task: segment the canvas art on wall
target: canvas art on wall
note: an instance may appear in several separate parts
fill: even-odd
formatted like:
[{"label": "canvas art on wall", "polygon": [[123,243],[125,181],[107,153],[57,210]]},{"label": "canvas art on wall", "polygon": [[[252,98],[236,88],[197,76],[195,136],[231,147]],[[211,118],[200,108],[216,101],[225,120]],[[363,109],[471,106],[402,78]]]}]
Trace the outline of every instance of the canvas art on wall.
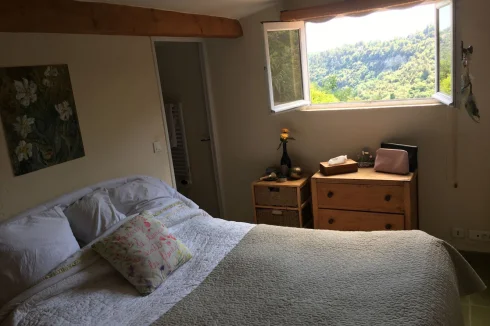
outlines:
[{"label": "canvas art on wall", "polygon": [[13,169],[14,175],[18,176],[75,159],[85,156],[84,151],[69,72],[67,64],[46,66],[16,67],[0,68],[0,115],[3,125],[8,150]]}]

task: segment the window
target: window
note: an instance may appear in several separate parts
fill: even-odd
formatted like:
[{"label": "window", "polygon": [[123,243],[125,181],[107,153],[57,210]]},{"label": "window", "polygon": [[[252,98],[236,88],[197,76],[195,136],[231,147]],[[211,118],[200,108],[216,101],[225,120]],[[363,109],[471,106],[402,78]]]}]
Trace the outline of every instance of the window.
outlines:
[{"label": "window", "polygon": [[436,92],[435,97],[444,103],[449,104],[453,103],[453,90],[454,86],[453,79],[453,42],[453,21],[452,6],[450,2],[443,3],[436,5],[436,18],[435,27],[437,31],[436,36],[436,50],[437,56],[436,60],[438,63],[436,71]]},{"label": "window", "polygon": [[318,104],[383,101],[402,101],[434,98],[446,104],[452,104],[454,88],[453,49],[453,8],[451,0],[434,4],[424,4],[402,9],[378,11],[364,16],[339,16],[321,23],[307,22],[298,22],[264,23],[268,76],[271,106],[272,111],[277,112],[312,104]]},{"label": "window", "polygon": [[305,27],[303,22],[295,22],[293,23],[266,23],[264,27],[267,61],[267,69],[269,85],[270,101],[271,109],[277,112],[310,104],[309,97],[309,86],[307,72],[306,43],[304,31]]}]

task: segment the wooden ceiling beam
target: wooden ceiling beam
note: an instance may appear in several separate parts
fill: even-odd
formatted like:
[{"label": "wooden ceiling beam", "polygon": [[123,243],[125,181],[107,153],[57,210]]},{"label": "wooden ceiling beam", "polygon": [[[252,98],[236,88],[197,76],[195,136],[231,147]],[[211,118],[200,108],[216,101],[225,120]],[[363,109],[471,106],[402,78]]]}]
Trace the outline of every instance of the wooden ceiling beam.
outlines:
[{"label": "wooden ceiling beam", "polygon": [[140,36],[194,37],[237,38],[243,35],[242,28],[238,20],[209,16],[118,5],[112,4],[85,2],[79,2],[71,0],[1,0],[0,5],[0,32],[56,33],[79,34],[125,35]]}]

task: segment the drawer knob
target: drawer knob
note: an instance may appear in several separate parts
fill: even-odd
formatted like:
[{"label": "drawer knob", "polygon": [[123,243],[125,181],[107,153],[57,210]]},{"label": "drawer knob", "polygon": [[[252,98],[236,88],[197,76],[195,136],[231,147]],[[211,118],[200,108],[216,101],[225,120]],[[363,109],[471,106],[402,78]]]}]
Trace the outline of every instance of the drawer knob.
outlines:
[{"label": "drawer knob", "polygon": [[327,193],[327,197],[329,198],[332,198],[334,194],[332,191],[330,191]]},{"label": "drawer knob", "polygon": [[330,224],[332,224],[336,221],[332,218],[328,220],[329,225]]},{"label": "drawer knob", "polygon": [[391,194],[390,196],[389,194],[385,196],[385,201],[389,202],[391,199]]},{"label": "drawer knob", "polygon": [[392,229],[392,225],[388,223],[388,224],[385,225],[385,229],[387,230],[391,230]]}]

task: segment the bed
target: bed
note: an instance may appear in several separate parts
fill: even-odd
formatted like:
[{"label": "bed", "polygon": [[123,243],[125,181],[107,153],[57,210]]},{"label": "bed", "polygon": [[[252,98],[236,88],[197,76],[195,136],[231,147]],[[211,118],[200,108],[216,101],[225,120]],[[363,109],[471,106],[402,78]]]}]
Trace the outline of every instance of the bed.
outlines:
[{"label": "bed", "polygon": [[[459,302],[461,296],[484,290],[485,286],[475,272],[458,252],[448,244],[421,231],[361,232],[346,232],[299,229],[234,222],[214,218],[160,180],[145,176],[135,176],[102,183],[74,192],[19,215],[15,219],[34,215],[54,207],[66,210],[73,203],[99,189],[115,189],[129,185],[150,184],[158,189],[158,197],[148,191],[140,197],[132,195],[129,205],[119,203],[120,210],[126,210],[125,218],[111,226],[90,243],[85,243],[73,254],[33,284],[11,298],[0,308],[0,325],[171,325],[291,325],[314,324],[337,325],[464,325]],[[169,231],[183,242],[192,253],[193,258],[171,274],[161,286],[148,296],[143,296],[105,260],[93,250],[91,244],[117,230],[131,214],[138,214],[141,209],[147,211],[168,227]]]}]

